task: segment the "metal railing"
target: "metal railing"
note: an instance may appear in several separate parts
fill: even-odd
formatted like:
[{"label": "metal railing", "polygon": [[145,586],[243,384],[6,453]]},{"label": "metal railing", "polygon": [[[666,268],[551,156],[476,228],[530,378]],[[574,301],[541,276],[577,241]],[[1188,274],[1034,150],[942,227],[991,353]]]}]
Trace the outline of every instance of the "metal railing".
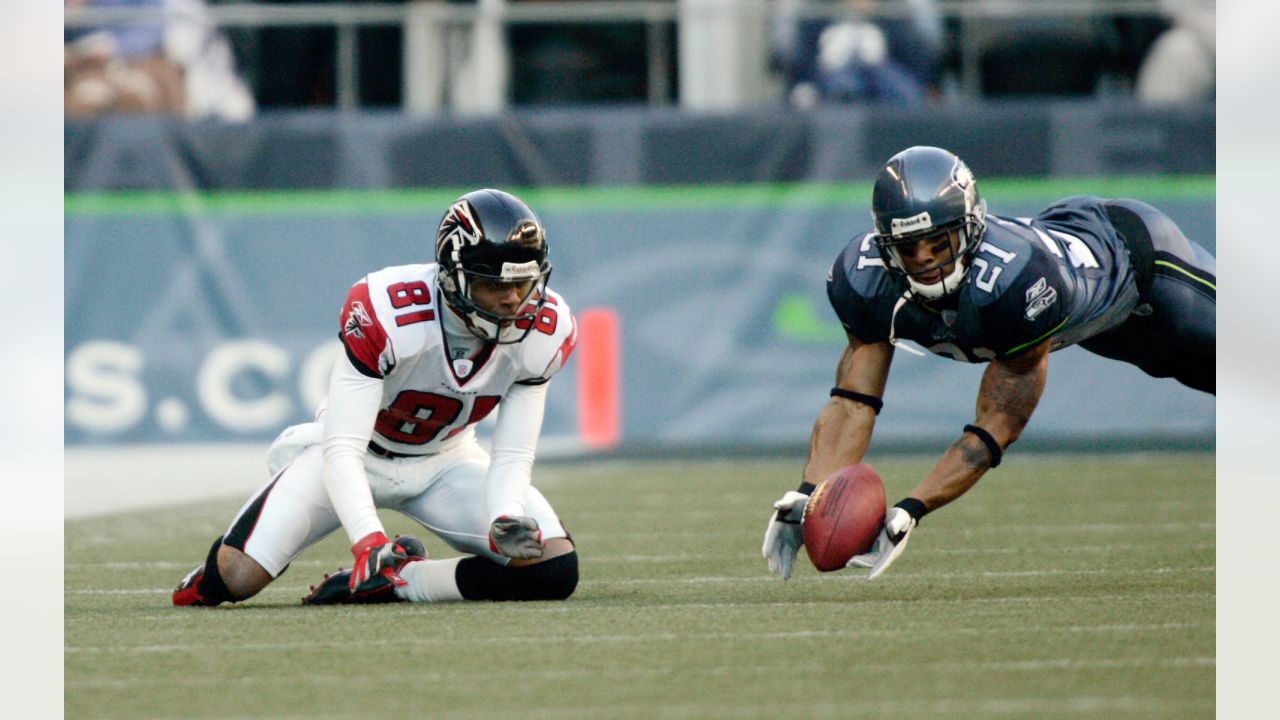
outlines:
[{"label": "metal railing", "polygon": [[[358,28],[378,26],[401,26],[407,39],[429,27],[444,29],[443,41],[449,44],[457,31],[472,29],[479,23],[493,23],[504,30],[512,24],[643,23],[646,27],[647,78],[650,104],[668,103],[670,71],[668,25],[694,21],[751,19],[766,23],[778,7],[777,0],[602,0],[587,2],[480,0],[472,5],[421,0],[404,4],[324,4],[276,5],[249,3],[214,5],[203,9],[204,18],[222,28],[266,28],[333,27],[336,34],[335,68],[337,104],[340,109],[354,109],[359,105]],[[1050,18],[1085,18],[1122,15],[1159,15],[1181,9],[1214,8],[1215,0],[934,0],[939,17],[959,19],[965,29],[1013,19]],[[162,22],[173,15],[161,8],[66,7],[64,24],[69,28],[98,28]],[[961,85],[972,95],[979,79],[976,32],[962,32],[960,37]],[[851,8],[844,3],[805,1],[793,8],[795,17],[808,19],[847,17]],[[907,0],[886,0],[875,4],[871,16],[899,19],[915,12]],[[406,74],[419,70],[405,62]]]}]

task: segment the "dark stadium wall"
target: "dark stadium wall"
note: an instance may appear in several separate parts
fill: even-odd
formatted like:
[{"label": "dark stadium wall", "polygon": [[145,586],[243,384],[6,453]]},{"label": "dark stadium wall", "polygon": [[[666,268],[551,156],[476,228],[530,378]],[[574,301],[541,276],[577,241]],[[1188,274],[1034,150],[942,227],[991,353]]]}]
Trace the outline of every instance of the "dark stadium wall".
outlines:
[{"label": "dark stadium wall", "polygon": [[367,189],[488,186],[588,186],[863,181],[896,151],[913,144],[943,145],[965,159],[979,177],[1091,177],[1214,173],[1215,151],[1215,106],[1196,105],[1154,108],[1127,102],[1013,100],[971,105],[918,108],[836,106],[805,112],[779,109],[720,114],[645,109],[522,111],[484,119],[445,115],[416,118],[398,114],[344,114],[320,111],[266,113],[248,123],[236,124],[158,117],[67,120],[64,131],[64,186],[68,191],[165,190]]}]

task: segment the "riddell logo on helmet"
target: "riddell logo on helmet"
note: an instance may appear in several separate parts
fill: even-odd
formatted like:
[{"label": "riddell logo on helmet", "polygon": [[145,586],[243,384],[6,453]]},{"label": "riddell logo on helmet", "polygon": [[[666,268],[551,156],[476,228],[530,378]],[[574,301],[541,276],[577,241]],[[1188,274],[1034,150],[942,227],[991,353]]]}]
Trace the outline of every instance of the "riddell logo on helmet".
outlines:
[{"label": "riddell logo on helmet", "polygon": [[529,261],[522,263],[518,263],[504,262],[500,272],[500,278],[505,281],[527,279],[535,277],[539,274],[539,263],[535,261]]},{"label": "riddell logo on helmet", "polygon": [[933,224],[929,213],[926,211],[908,218],[895,218],[891,220],[891,233],[895,236],[905,234],[919,230],[931,228]]}]

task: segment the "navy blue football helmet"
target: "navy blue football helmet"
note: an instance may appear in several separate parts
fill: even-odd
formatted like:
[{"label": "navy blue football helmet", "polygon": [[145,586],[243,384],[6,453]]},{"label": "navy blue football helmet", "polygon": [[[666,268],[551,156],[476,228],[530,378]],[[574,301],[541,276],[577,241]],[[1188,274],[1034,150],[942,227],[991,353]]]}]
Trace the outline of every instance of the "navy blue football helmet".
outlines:
[{"label": "navy blue football helmet", "polygon": [[[549,253],[544,226],[528,205],[513,195],[499,190],[483,189],[465,194],[451,205],[442,219],[437,234],[435,258],[439,265],[438,284],[445,301],[462,316],[471,334],[490,342],[511,343],[520,342],[534,325],[534,319],[546,301],[545,289],[552,268],[547,258]],[[472,298],[472,289],[477,279],[501,283],[528,284],[519,311],[514,316],[503,316],[480,307]]]},{"label": "navy blue football helmet", "polygon": [[[927,146],[915,146],[895,154],[878,174],[873,190],[872,211],[876,231],[875,240],[888,269],[906,280],[914,294],[928,300],[938,299],[958,290],[968,271],[969,257],[976,249],[985,230],[986,206],[979,193],[974,175],[962,160],[948,150]],[[949,240],[949,251],[940,255],[932,265],[911,272],[903,260],[904,250],[909,256],[918,241],[939,243],[944,239]],[[921,277],[940,270],[941,278],[926,283]]]}]

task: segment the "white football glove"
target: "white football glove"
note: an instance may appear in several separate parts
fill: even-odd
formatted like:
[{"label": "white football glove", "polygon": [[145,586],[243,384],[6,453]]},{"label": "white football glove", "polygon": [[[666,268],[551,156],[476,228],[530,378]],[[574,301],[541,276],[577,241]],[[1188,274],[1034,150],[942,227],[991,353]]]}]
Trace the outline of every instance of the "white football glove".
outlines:
[{"label": "white football glove", "polygon": [[867,580],[874,579],[884,572],[905,549],[911,532],[916,526],[918,521],[902,507],[891,507],[886,515],[884,525],[872,547],[867,553],[854,556],[846,563],[846,567],[854,567],[871,568],[866,577]]},{"label": "white football glove", "polygon": [[762,556],[768,560],[768,571],[780,573],[783,580],[789,579],[793,574],[795,557],[803,544],[801,521],[809,495],[794,491],[788,491],[782,498],[773,504],[775,511],[770,516],[762,548]]}]

